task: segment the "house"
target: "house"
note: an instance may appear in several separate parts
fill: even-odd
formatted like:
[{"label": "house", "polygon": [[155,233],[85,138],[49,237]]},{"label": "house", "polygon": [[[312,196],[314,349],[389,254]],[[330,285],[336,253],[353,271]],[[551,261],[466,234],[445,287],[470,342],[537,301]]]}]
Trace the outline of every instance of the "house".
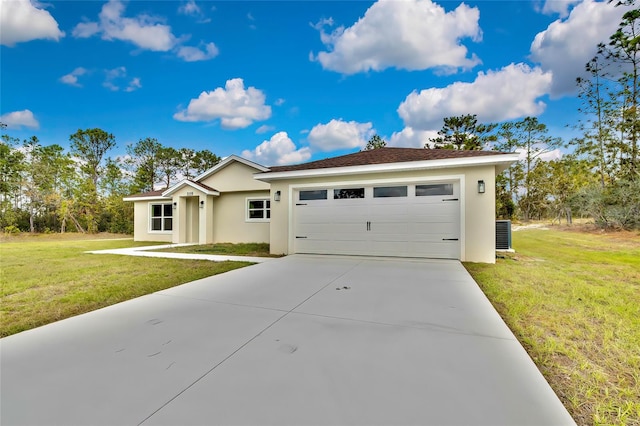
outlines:
[{"label": "house", "polygon": [[185,180],[165,190],[133,195],[124,199],[135,203],[135,240],[181,243],[250,242],[269,242],[272,254],[306,253],[441,258],[490,263],[495,262],[495,176],[517,160],[518,154],[478,151],[436,150],[386,147],[297,165],[266,167],[234,155],[228,157],[193,180]]}]

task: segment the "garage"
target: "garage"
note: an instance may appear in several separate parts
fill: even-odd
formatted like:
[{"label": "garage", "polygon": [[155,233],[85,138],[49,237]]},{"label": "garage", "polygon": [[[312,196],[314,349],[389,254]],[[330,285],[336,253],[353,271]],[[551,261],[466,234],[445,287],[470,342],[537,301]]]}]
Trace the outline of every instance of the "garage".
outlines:
[{"label": "garage", "polygon": [[294,252],[300,253],[359,255],[461,259],[460,181],[428,181],[411,183],[395,182],[373,185],[357,185],[298,188],[293,192],[294,202]]},{"label": "garage", "polygon": [[328,254],[453,259],[469,262],[495,263],[495,229],[496,175],[518,160],[519,154],[485,151],[384,147],[299,164],[272,166],[265,172],[256,173],[254,178],[270,184],[271,197],[270,212],[270,251],[274,254]]}]

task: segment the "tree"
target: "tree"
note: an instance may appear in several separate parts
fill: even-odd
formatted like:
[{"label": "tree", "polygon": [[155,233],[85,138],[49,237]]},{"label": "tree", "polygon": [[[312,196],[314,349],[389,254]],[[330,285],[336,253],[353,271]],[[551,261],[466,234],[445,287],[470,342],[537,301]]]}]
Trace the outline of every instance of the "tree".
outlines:
[{"label": "tree", "polygon": [[582,131],[582,136],[573,139],[570,143],[576,146],[576,154],[585,156],[594,161],[602,189],[614,178],[617,155],[619,147],[615,139],[614,134],[617,112],[620,108],[612,91],[612,83],[603,69],[603,60],[601,52],[587,63],[585,67],[591,78],[578,78],[579,96],[583,104],[578,110],[585,115],[576,127]]},{"label": "tree", "polygon": [[[522,162],[517,162],[507,169],[501,174],[497,176],[497,181],[498,187],[509,194],[509,198],[516,204],[520,196],[520,189],[524,180],[523,166]],[[519,141],[517,128],[515,122],[503,122],[498,128],[495,134],[495,142],[493,145],[493,150],[504,152],[514,152],[521,147]],[[503,203],[512,207],[503,199]]]},{"label": "tree", "polygon": [[616,32],[610,38],[608,45],[600,45],[604,58],[618,65],[620,89],[618,95],[622,102],[622,118],[620,130],[624,137],[622,164],[629,178],[633,180],[638,179],[638,141],[640,134],[640,9],[634,9],[628,11],[624,14]]},{"label": "tree", "polygon": [[19,139],[10,136],[4,133],[6,125],[0,122],[0,129],[2,133],[0,144],[0,227],[5,228],[11,226],[16,227],[16,203],[19,197],[22,181],[22,175],[25,169],[26,165],[24,153],[15,147],[19,143]]},{"label": "tree", "polygon": [[514,142],[518,148],[524,151],[525,155],[523,162],[523,196],[519,203],[519,207],[522,212],[524,220],[529,220],[534,209],[533,202],[535,198],[533,193],[536,189],[532,177],[532,171],[542,155],[562,146],[563,144],[562,139],[548,136],[548,129],[545,124],[539,122],[536,117],[527,117],[514,124],[515,136]]},{"label": "tree", "polygon": [[172,179],[175,179],[181,167],[180,160],[180,155],[178,151],[171,147],[162,147],[159,151],[157,160],[159,177],[164,181],[165,188],[170,188]]},{"label": "tree", "polygon": [[206,149],[196,152],[194,161],[196,174],[201,174],[213,167],[221,161],[220,157],[219,157],[210,151]]},{"label": "tree", "polygon": [[104,156],[110,149],[114,148],[116,144],[114,135],[97,128],[94,129],[80,130],[70,136],[72,154],[78,156],[83,163],[81,167],[83,171],[91,178],[95,187],[97,188],[100,175],[101,167]]},{"label": "tree", "polygon": [[160,180],[159,165],[159,153],[163,147],[156,139],[152,138],[141,139],[134,145],[128,145],[126,149],[129,156],[126,161],[126,164],[134,174],[134,179],[132,189],[135,192],[141,192],[152,191],[154,188],[154,184]]},{"label": "tree", "polygon": [[101,207],[99,194],[98,193],[99,181],[102,171],[102,165],[105,154],[115,146],[115,136],[100,129],[94,128],[95,129],[79,130],[70,136],[71,147],[73,155],[77,156],[81,163],[80,169],[85,174],[85,179],[77,188],[77,201],[76,205],[79,209],[86,223],[87,231],[92,233],[98,231],[98,219]]},{"label": "tree", "polygon": [[490,133],[496,128],[496,124],[478,124],[477,115],[469,114],[444,118],[443,128],[438,133],[440,137],[429,139],[429,142],[425,144],[425,148],[469,150],[482,150],[487,142],[495,140],[495,137]]},{"label": "tree", "polygon": [[115,233],[129,233],[133,232],[133,205],[123,201],[123,197],[129,193],[130,189],[130,185],[126,176],[123,172],[123,165],[119,161],[107,158],[104,169],[104,175],[102,181],[102,192],[104,195],[104,208],[101,213],[99,224],[100,230]]},{"label": "tree", "polygon": [[177,151],[178,171],[187,179],[193,179],[193,178],[214,166],[220,161],[219,157],[208,150],[195,151],[195,150],[187,148],[182,148]]},{"label": "tree", "polygon": [[381,148],[386,147],[387,143],[386,141],[382,139],[379,135],[375,134],[371,138],[367,143],[365,147],[365,150],[369,150]]},{"label": "tree", "polygon": [[196,173],[196,151],[192,149],[186,148],[181,148],[177,151],[178,153],[177,159],[178,161],[178,167],[179,171],[185,179],[191,179],[195,177]]}]

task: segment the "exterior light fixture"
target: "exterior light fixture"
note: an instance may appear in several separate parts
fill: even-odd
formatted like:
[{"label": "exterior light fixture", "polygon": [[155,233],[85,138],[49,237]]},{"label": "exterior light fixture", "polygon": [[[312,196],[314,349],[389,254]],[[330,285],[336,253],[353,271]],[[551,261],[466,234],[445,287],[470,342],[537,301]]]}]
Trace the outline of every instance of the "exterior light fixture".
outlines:
[{"label": "exterior light fixture", "polygon": [[478,180],[478,193],[483,194],[481,193],[485,193],[485,184],[484,180]]},{"label": "exterior light fixture", "polygon": [[279,202],[281,199],[281,190],[280,192],[279,190],[274,193],[274,201],[275,201]]},{"label": "exterior light fixture", "polygon": [[200,208],[204,208],[205,201],[203,200],[201,201],[200,202]]},{"label": "exterior light fixture", "polygon": [[173,202],[173,209],[177,209],[177,202]]}]

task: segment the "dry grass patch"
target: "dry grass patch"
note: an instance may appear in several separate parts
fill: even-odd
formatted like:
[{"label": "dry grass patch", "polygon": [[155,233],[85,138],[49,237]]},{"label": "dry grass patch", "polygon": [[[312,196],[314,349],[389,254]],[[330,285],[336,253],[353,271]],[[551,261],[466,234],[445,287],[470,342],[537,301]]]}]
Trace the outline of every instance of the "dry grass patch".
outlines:
[{"label": "dry grass patch", "polygon": [[503,256],[495,265],[469,264],[465,265],[529,353],[578,424],[583,425],[640,425],[640,235],[633,233],[578,232],[557,228],[550,230],[526,230],[514,232],[513,238],[516,254]]}]

